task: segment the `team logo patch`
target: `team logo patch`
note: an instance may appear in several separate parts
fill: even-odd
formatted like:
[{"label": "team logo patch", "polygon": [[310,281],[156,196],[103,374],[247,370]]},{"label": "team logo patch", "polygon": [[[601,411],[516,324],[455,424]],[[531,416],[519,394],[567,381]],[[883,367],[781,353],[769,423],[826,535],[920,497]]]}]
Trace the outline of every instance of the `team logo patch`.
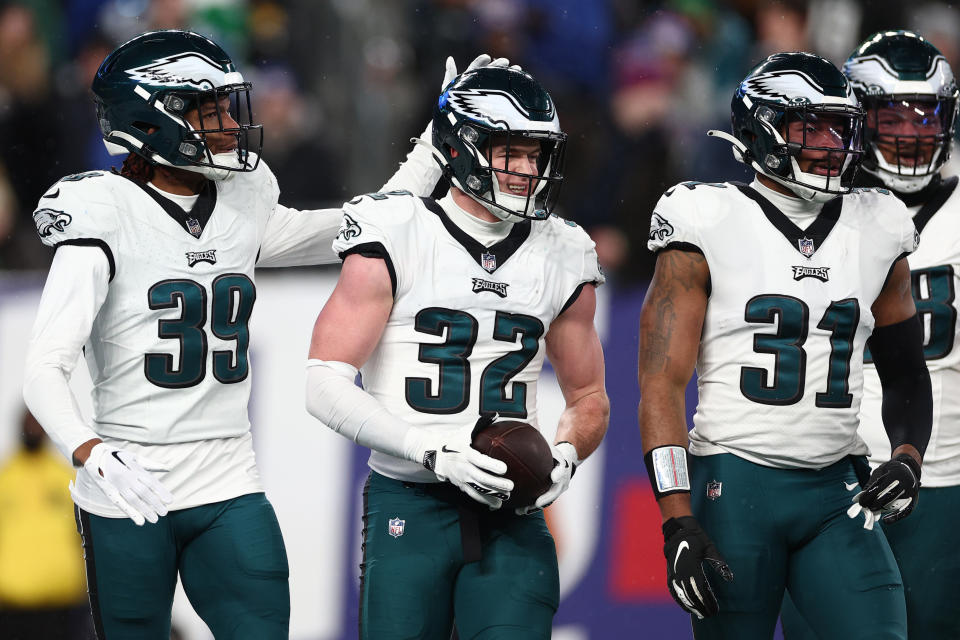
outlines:
[{"label": "team logo patch", "polygon": [[664,218],[659,213],[653,213],[651,220],[651,226],[649,236],[650,241],[663,241],[674,234],[674,227]]},{"label": "team logo patch", "polygon": [[359,236],[362,231],[358,223],[348,214],[344,213],[342,222],[336,238],[341,238],[346,241],[348,241],[352,238]]},{"label": "team logo patch", "polygon": [[391,536],[395,538],[398,538],[404,534],[405,526],[405,520],[400,519],[395,517],[395,518],[388,520],[388,531]]},{"label": "team logo patch", "polygon": [[72,216],[62,211],[46,208],[42,208],[37,210],[33,213],[33,217],[38,233],[42,237],[48,237],[55,231],[63,232],[72,220]]},{"label": "team logo patch", "polygon": [[215,254],[216,250],[203,250],[205,251],[191,252],[186,252],[186,257],[189,268],[200,262],[206,262],[210,264],[216,264],[216,258]]},{"label": "team logo patch", "polygon": [[488,253],[484,253],[480,255],[481,260],[481,264],[482,268],[491,273],[497,269],[497,262],[495,254]]},{"label": "team logo patch", "polygon": [[808,238],[802,238],[798,240],[798,248],[801,254],[808,258],[812,257],[816,250],[815,245],[813,240]]},{"label": "team logo patch", "polygon": [[[477,121],[485,123],[496,128],[501,128],[503,122],[514,122],[518,115],[526,119],[530,117],[530,112],[521,105],[513,95],[505,91],[494,89],[458,89],[454,86],[440,96],[439,105],[441,109],[448,103],[455,109],[470,116]],[[548,106],[546,113],[550,118],[551,123],[558,121],[552,102]]]},{"label": "team logo patch", "polygon": [[818,267],[792,266],[794,280],[798,281],[804,278],[811,277],[826,283],[829,279],[829,267]]},{"label": "team logo patch", "polygon": [[186,220],[187,228],[190,234],[197,238],[202,234],[202,227],[197,219],[191,217]]},{"label": "team logo patch", "polygon": [[507,297],[507,291],[508,283],[504,283],[488,281],[478,278],[472,278],[473,287],[472,290],[475,293],[486,292],[490,292],[495,294],[502,298]]},{"label": "team logo patch", "polygon": [[722,482],[714,480],[707,483],[706,488],[706,495],[708,499],[712,500],[716,500],[721,497],[722,487]]}]

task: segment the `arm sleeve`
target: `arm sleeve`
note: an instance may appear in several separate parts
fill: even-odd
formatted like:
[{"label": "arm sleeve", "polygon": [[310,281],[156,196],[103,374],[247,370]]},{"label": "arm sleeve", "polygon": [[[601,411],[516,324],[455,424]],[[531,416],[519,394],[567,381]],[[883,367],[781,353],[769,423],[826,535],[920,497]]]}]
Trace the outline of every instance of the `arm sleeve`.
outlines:
[{"label": "arm sleeve", "polygon": [[279,267],[330,264],[340,262],[337,254],[331,249],[331,245],[339,229],[343,213],[341,209],[299,210],[290,208],[277,204],[268,219],[257,263],[257,267]]},{"label": "arm sleeve", "polygon": [[667,249],[679,249],[703,253],[703,244],[700,239],[696,222],[696,187],[692,188],[682,183],[666,191],[658,202],[651,217],[648,245],[648,249],[655,253]]},{"label": "arm sleeve", "polygon": [[[442,170],[427,144],[416,144],[393,176],[381,187],[380,192],[399,191],[403,190],[408,191],[419,197],[429,197],[442,177]],[[421,135],[421,140],[425,143],[430,143],[432,139],[432,121]]]},{"label": "arm sleeve", "polygon": [[72,462],[72,455],[78,446],[98,436],[83,420],[68,382],[83,347],[89,337],[93,323],[107,295],[110,267],[105,254],[96,248],[68,245],[57,248],[42,295],[30,342],[25,368],[23,396],[27,406],[66,458]]},{"label": "arm sleeve", "polygon": [[398,458],[416,461],[420,430],[393,415],[373,396],[355,384],[357,369],[348,363],[312,359],[307,362],[306,405],[308,412],[334,431],[360,445]]},{"label": "arm sleeve", "polygon": [[891,444],[891,451],[903,444],[912,444],[923,457],[931,433],[933,405],[930,376],[923,356],[922,343],[922,331],[918,314],[892,325],[875,328],[868,342],[882,387],[881,417]]}]

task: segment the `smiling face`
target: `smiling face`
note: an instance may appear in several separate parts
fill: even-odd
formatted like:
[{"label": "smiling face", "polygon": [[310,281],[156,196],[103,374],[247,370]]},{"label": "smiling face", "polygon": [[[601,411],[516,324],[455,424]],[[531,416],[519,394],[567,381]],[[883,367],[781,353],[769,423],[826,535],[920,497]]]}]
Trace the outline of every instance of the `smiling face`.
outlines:
[{"label": "smiling face", "polygon": [[[191,109],[183,114],[185,119],[195,131],[206,131],[203,135],[210,153],[214,155],[236,150],[238,146],[237,132],[241,129],[231,113],[231,101],[229,96],[221,96],[217,100],[207,99],[201,101],[198,108]],[[224,129],[230,132],[219,131]]]},{"label": "smiling face", "polygon": [[495,170],[501,192],[517,196],[529,196],[536,189],[537,181],[524,176],[540,176],[539,162],[541,154],[541,145],[539,141],[527,138],[512,137],[508,147],[506,139],[493,139],[490,144],[488,158],[491,168]]}]

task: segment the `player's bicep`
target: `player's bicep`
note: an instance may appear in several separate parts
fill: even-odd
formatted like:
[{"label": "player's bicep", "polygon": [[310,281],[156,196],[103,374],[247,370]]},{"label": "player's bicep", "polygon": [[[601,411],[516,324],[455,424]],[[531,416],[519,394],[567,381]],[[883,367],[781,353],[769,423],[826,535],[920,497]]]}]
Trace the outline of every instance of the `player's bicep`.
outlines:
[{"label": "player's bicep", "polygon": [[892,325],[904,321],[917,313],[911,290],[910,269],[906,258],[902,258],[896,261],[886,282],[881,292],[872,306],[872,311],[877,327]]},{"label": "player's bicep", "polygon": [[641,386],[652,380],[664,380],[682,388],[689,381],[695,366],[708,298],[709,269],[704,255],[690,251],[668,249],[659,253],[653,278],[645,298],[640,318],[639,375]]},{"label": "player's bicep", "polygon": [[545,338],[546,353],[555,371],[565,399],[569,403],[586,394],[602,390],[604,386],[604,363],[602,347],[594,325],[594,317],[596,305],[595,285],[588,284],[583,286],[579,296],[552,324]]},{"label": "player's bicep", "polygon": [[389,318],[393,303],[391,279],[386,263],[383,259],[350,254],[345,259],[337,285],[318,317],[314,328],[309,357],[320,360],[345,362],[359,368],[365,363],[378,343]]}]

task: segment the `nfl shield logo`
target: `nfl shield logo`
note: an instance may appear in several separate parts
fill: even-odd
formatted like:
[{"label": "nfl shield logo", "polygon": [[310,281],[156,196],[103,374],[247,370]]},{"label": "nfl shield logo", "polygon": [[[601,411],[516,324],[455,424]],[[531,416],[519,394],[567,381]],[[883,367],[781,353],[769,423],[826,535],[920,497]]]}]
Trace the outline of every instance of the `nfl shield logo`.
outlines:
[{"label": "nfl shield logo", "polygon": [[810,258],[814,254],[815,250],[814,241],[810,239],[806,238],[798,239],[798,244],[799,250],[805,257]]},{"label": "nfl shield logo", "polygon": [[186,223],[189,231],[192,236],[199,238],[202,232],[202,228],[200,225],[198,220],[194,218],[187,218]]},{"label": "nfl shield logo", "polygon": [[481,266],[487,271],[492,273],[497,268],[496,255],[488,253],[482,253],[481,256]]},{"label": "nfl shield logo", "polygon": [[393,518],[388,521],[389,529],[389,533],[392,537],[397,538],[403,535],[404,531],[405,524],[405,520],[397,518]]},{"label": "nfl shield logo", "polygon": [[707,483],[706,492],[707,498],[711,500],[717,500],[721,495],[722,483],[714,480]]}]

